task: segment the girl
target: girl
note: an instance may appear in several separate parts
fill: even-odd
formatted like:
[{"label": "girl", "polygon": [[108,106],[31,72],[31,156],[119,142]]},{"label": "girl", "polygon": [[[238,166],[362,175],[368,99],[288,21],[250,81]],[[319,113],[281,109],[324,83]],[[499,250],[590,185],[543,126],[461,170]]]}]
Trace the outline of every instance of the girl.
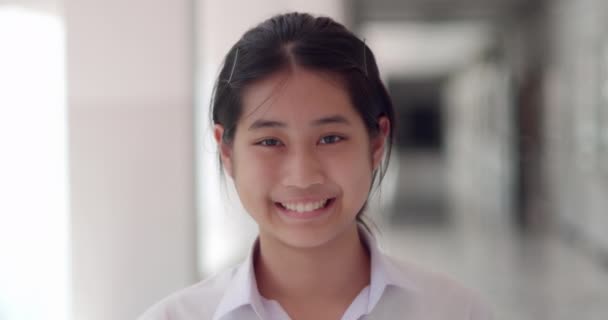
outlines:
[{"label": "girl", "polygon": [[385,319],[440,320],[490,319],[487,312],[471,293],[443,277],[394,260],[380,252],[372,235],[362,219],[368,197],[376,178],[382,179],[391,149],[395,119],[391,101],[380,78],[374,56],[366,45],[343,26],[328,18],[297,13],[274,16],[247,32],[229,51],[216,83],[212,103],[214,134],[223,168],[233,180],[242,204],[259,226],[259,235],[248,257],[242,264],[174,294],[151,308],[140,319],[144,320],[247,319]]}]

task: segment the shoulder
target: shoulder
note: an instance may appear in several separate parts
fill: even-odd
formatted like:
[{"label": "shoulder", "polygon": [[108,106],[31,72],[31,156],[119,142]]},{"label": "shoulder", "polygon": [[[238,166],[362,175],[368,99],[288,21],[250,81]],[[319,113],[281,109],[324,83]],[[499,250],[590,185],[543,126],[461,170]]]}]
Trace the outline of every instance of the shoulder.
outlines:
[{"label": "shoulder", "polygon": [[411,261],[399,260],[388,256],[384,256],[385,263],[392,274],[395,281],[400,284],[402,288],[407,288],[408,298],[424,316],[427,319],[440,319],[448,316],[452,319],[481,320],[487,320],[492,319],[489,309],[476,292],[464,286],[460,283],[447,275],[427,269]]},{"label": "shoulder", "polygon": [[233,267],[189,287],[180,290],[172,294],[158,302],[145,311],[137,320],[158,320],[181,319],[211,319],[212,316],[228,285],[236,272],[237,267]]}]

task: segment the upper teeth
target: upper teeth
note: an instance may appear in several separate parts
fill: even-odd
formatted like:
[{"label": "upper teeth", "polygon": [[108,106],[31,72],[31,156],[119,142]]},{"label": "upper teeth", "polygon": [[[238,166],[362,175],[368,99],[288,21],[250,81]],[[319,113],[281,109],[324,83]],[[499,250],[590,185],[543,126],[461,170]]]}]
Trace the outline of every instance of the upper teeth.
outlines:
[{"label": "upper teeth", "polygon": [[328,200],[328,199],[318,201],[314,202],[309,202],[287,203],[281,203],[283,206],[289,210],[299,212],[307,212],[316,210],[324,206]]}]

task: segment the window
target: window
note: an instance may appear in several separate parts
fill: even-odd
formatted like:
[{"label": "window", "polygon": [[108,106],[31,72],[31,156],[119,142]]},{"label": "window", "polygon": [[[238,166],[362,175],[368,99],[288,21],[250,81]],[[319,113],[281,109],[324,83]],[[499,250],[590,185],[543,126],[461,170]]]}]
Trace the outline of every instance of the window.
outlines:
[{"label": "window", "polygon": [[28,320],[33,319],[69,319],[69,230],[67,158],[67,128],[66,121],[64,32],[61,19],[57,16],[0,4],[0,319]]}]

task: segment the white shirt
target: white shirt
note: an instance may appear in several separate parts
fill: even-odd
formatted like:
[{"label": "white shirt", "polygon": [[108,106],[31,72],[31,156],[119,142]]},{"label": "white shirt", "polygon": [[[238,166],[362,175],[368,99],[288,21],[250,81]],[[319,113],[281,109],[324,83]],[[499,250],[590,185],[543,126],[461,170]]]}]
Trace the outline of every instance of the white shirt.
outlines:
[{"label": "white shirt", "polygon": [[[448,278],[393,259],[380,251],[373,237],[360,228],[362,237],[369,247],[371,260],[371,271],[370,284],[361,291],[342,316],[341,320],[391,320],[396,319],[419,320],[488,320],[492,318],[488,311],[473,294]],[[265,299],[258,291],[253,265],[253,256],[257,240],[246,260],[241,264],[199,283],[172,294],[146,311],[138,320],[246,320],[250,319],[263,320],[289,320],[289,316],[277,301]]]}]

